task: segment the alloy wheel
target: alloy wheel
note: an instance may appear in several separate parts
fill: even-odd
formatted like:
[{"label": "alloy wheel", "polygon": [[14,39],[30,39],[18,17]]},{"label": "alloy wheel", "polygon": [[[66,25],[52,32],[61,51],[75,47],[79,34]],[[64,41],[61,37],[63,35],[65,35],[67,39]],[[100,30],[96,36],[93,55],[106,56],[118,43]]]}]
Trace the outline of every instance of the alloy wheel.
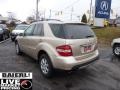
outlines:
[{"label": "alloy wheel", "polygon": [[46,59],[47,58],[42,58],[41,61],[40,65],[42,66],[40,66],[43,73],[46,74],[49,72],[49,65]]}]

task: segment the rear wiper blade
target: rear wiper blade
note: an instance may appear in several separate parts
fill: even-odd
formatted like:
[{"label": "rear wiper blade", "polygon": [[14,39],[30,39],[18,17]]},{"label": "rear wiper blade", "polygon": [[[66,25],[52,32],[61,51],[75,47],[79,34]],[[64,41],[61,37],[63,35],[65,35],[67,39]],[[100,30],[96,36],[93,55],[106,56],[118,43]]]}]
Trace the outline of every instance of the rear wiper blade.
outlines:
[{"label": "rear wiper blade", "polygon": [[86,38],[90,38],[95,36],[93,35],[90,35],[86,36]]}]

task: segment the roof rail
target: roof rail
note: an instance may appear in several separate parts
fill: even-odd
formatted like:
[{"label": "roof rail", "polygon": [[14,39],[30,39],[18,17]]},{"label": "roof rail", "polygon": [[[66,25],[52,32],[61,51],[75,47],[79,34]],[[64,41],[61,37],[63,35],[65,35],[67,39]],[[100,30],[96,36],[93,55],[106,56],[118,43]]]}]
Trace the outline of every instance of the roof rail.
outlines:
[{"label": "roof rail", "polygon": [[55,19],[45,19],[45,21],[60,21],[63,22],[61,20]]},{"label": "roof rail", "polygon": [[34,22],[45,21],[58,21],[63,22],[61,20],[55,19],[46,19],[42,18],[43,19],[39,20],[35,21],[37,20],[33,21]]}]

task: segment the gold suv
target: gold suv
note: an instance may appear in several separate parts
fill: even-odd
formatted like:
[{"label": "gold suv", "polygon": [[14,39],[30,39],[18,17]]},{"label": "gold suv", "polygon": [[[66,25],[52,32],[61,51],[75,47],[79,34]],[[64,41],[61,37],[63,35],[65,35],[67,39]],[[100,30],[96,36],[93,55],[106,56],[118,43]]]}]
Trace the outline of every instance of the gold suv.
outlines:
[{"label": "gold suv", "polygon": [[15,41],[16,51],[17,54],[21,54],[21,52],[23,52],[27,54],[33,58],[39,61],[40,70],[43,75],[47,77],[48,77],[52,76],[54,69],[71,70],[77,69],[80,67],[84,67],[98,59],[99,53],[97,47],[97,39],[94,33],[88,25],[81,23],[54,21],[42,21],[33,23],[25,30],[24,34],[19,35]]}]

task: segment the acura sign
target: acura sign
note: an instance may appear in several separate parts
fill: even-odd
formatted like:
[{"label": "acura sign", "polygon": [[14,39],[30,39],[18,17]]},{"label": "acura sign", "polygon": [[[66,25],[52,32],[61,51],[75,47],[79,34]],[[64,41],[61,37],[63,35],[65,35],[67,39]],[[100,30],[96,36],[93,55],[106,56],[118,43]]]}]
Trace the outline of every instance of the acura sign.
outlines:
[{"label": "acura sign", "polygon": [[111,6],[111,0],[96,0],[95,7],[96,7],[95,10],[95,17],[98,18],[106,18],[106,19],[110,18],[110,14]]},{"label": "acura sign", "polygon": [[108,9],[108,2],[106,1],[102,1],[101,4],[101,9],[107,11]]}]

